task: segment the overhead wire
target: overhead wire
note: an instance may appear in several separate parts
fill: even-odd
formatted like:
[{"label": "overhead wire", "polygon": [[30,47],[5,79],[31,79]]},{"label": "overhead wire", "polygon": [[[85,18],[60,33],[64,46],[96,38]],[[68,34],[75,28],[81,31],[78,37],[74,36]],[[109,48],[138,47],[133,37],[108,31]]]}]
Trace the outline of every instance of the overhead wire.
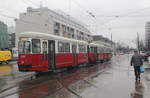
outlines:
[{"label": "overhead wire", "polygon": [[[110,16],[98,16],[94,14],[93,13],[90,8],[90,11],[86,9],[86,8],[82,6],[77,2],[75,0],[71,0],[75,3],[82,9],[87,13],[93,18],[97,20],[96,18],[101,17],[114,17],[114,18],[100,24],[103,25],[104,25],[117,19],[117,18],[130,17],[136,17],[134,16],[129,16],[132,14],[138,13],[147,9],[150,9],[150,7],[148,7],[134,11],[127,13],[118,15]],[[34,5],[38,6],[39,8],[39,6],[32,1],[30,0],[23,0],[21,1],[27,1],[33,4]],[[2,15],[0,16],[7,16],[9,18],[15,18],[10,16],[4,15],[0,14]],[[24,2],[24,3],[25,3],[26,2]],[[136,16],[137,18],[137,15]],[[148,15],[147,16],[148,18]],[[142,15],[142,17],[143,17],[143,16]],[[46,21],[47,21],[47,20],[46,19]]]},{"label": "overhead wire", "polygon": [[18,19],[15,17],[4,14],[0,13],[0,17],[1,16],[13,19]]},{"label": "overhead wire", "polygon": [[103,23],[103,25],[107,23],[111,22],[117,19],[117,18],[128,17],[132,14],[138,13],[145,10],[150,9],[150,7],[146,7],[146,8],[135,10],[137,11],[133,11],[128,13],[117,15],[114,16],[114,19],[112,19],[108,21]]},{"label": "overhead wire", "polygon": [[83,10],[85,11],[83,12],[85,12],[93,18],[96,19],[96,17],[93,13],[91,9],[87,10],[88,9],[82,6],[77,2],[74,0],[72,0],[75,4]]}]

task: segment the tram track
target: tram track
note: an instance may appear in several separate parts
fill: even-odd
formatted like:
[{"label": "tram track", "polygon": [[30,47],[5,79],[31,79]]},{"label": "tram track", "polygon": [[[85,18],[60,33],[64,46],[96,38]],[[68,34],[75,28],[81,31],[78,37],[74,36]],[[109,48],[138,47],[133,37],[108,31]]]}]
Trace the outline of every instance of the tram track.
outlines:
[{"label": "tram track", "polygon": [[[30,80],[32,76],[33,78],[35,75],[36,74],[32,74],[28,75],[30,74],[21,76],[18,77],[14,80],[9,81],[6,85],[5,83],[6,87],[5,85],[4,87],[0,89],[0,94],[4,92],[14,88],[17,87],[18,83],[19,83],[24,80]],[[7,85],[8,83],[9,85],[9,86]],[[12,85],[10,85],[10,84],[11,84]],[[0,96],[0,98],[1,98],[1,97]]]}]

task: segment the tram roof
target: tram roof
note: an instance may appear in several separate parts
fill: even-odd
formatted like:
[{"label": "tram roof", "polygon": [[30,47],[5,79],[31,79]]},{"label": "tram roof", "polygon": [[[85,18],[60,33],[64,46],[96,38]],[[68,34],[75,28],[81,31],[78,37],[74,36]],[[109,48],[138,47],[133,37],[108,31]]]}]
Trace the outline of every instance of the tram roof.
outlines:
[{"label": "tram roof", "polygon": [[97,43],[90,43],[90,46],[96,46],[103,47],[105,46]]},{"label": "tram roof", "polygon": [[97,43],[90,43],[90,46],[97,46],[102,48],[113,49],[112,47],[107,46]]},{"label": "tram roof", "polygon": [[63,37],[50,34],[43,33],[39,32],[21,32],[21,34],[20,32],[18,36],[21,37],[25,37],[36,38],[48,40],[60,40],[70,42],[70,41],[73,42],[77,42],[78,43],[89,44],[85,41],[77,40]]}]

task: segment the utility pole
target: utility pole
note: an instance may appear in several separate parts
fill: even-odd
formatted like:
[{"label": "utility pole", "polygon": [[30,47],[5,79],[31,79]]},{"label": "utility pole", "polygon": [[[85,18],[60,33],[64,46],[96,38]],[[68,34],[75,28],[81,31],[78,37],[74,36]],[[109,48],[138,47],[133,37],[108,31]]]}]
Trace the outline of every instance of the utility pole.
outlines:
[{"label": "utility pole", "polygon": [[112,37],[111,28],[108,29],[111,34],[111,39],[110,37],[111,41],[111,48],[112,46]]},{"label": "utility pole", "polygon": [[111,34],[111,48],[112,46],[112,32]]},{"label": "utility pole", "polygon": [[43,6],[43,2],[41,0],[40,2],[40,8],[44,7]]},{"label": "utility pole", "polygon": [[137,31],[137,46],[138,52],[140,52],[140,48],[139,41],[139,33]]}]

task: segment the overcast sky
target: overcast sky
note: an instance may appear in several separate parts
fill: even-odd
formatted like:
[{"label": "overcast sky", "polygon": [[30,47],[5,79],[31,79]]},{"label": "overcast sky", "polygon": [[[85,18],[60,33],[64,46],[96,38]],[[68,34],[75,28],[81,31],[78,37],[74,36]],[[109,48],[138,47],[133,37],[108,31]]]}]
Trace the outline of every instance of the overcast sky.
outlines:
[{"label": "overcast sky", "polygon": [[[87,25],[90,30],[91,30],[93,34],[99,34],[104,36],[110,38],[112,32],[113,38],[113,40],[116,41],[123,42],[129,44],[130,46],[134,46],[135,41],[137,32],[139,32],[141,39],[144,39],[145,29],[144,30],[145,22],[150,21],[150,0],[43,0],[0,0],[0,13],[15,17],[18,17],[20,12],[24,12],[26,11],[26,7],[30,6],[33,7],[39,7],[40,5],[40,1],[42,1],[42,3],[44,7],[48,7],[53,10],[58,9],[63,11],[78,19]],[[13,25],[14,23],[13,19],[5,18],[7,17],[0,16],[0,19],[9,25]],[[95,15],[95,18],[91,17],[87,12],[87,11],[92,12],[93,15]]]}]

